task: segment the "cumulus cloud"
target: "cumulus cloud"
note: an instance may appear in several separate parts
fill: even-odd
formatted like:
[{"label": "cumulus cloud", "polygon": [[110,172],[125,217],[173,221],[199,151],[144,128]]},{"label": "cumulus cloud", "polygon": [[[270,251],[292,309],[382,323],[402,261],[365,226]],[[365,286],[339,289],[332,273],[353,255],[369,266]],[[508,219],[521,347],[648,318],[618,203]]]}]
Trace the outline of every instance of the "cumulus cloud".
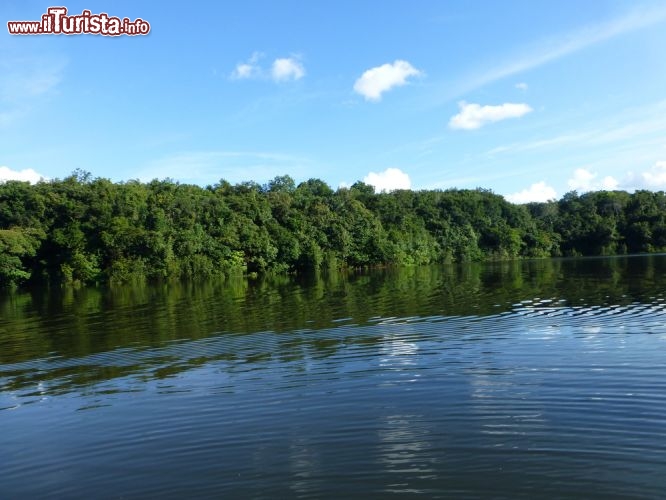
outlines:
[{"label": "cumulus cloud", "polygon": [[232,72],[230,76],[233,79],[246,79],[255,78],[261,76],[262,71],[258,63],[263,54],[258,52],[254,52],[250,58],[246,62],[237,64],[236,68]]},{"label": "cumulus cloud", "polygon": [[251,64],[245,63],[239,63],[236,67],[231,76],[235,79],[246,79],[252,77],[257,68]]},{"label": "cumulus cloud", "polygon": [[411,181],[408,175],[397,168],[388,168],[380,173],[370,172],[363,180],[363,182],[373,186],[376,192],[386,191],[386,192],[403,189],[411,189]]},{"label": "cumulus cloud", "polygon": [[556,192],[552,187],[547,185],[544,181],[532,184],[529,188],[528,188],[516,193],[506,196],[507,200],[513,203],[520,204],[532,202],[545,202],[549,200],[558,198]]},{"label": "cumulus cloud", "polygon": [[406,85],[408,77],[420,76],[424,73],[413,67],[409,62],[402,60],[396,60],[391,64],[387,63],[367,70],[356,81],[354,85],[354,91],[363,96],[366,100],[373,101],[377,101],[381,100],[382,94],[396,87]]},{"label": "cumulus cloud", "polygon": [[305,75],[305,69],[298,59],[291,57],[293,58],[279,58],[274,61],[272,66],[271,75],[274,81],[278,82],[294,80],[297,80],[301,78]]},{"label": "cumulus cloud", "polygon": [[633,171],[629,171],[619,180],[611,176],[606,176],[600,180],[597,174],[582,168],[575,170],[573,176],[568,181],[568,185],[570,189],[582,192],[598,190],[611,190],[620,189],[630,191],[643,189],[648,190],[666,190],[666,161],[658,161],[646,170],[637,172]]},{"label": "cumulus cloud", "polygon": [[[644,189],[649,190],[666,190],[666,161],[659,161],[643,172],[628,172],[619,180],[612,176],[601,177],[596,173],[583,168],[576,169],[567,183],[570,190],[575,190],[581,193],[591,191],[610,191],[619,189],[629,191]],[[535,201],[543,202],[557,197],[555,190],[543,181],[532,185],[530,188],[504,197],[512,203],[525,203]]]},{"label": "cumulus cloud", "polygon": [[482,106],[478,104],[461,101],[459,104],[460,112],[452,117],[449,122],[449,126],[454,129],[459,129],[470,130],[477,129],[489,123],[495,122],[511,118],[516,118],[521,117],[529,113],[534,110],[529,105],[522,103],[506,103],[499,105],[488,105]]},{"label": "cumulus cloud", "polygon": [[567,183],[570,189],[582,192],[596,190],[614,190],[619,188],[620,184],[616,179],[611,176],[607,176],[602,179],[598,179],[598,175],[580,167],[574,171],[573,177],[568,180]]},{"label": "cumulus cloud", "polygon": [[524,82],[520,82],[520,83],[515,84],[515,88],[520,90],[525,91],[528,89],[528,84]]},{"label": "cumulus cloud", "polygon": [[591,189],[591,186],[596,175],[592,173],[585,169],[580,169],[575,170],[573,177],[569,179],[567,183],[570,189],[577,190],[587,190]]},{"label": "cumulus cloud", "polygon": [[278,58],[274,60],[270,67],[270,71],[258,63],[265,56],[259,52],[254,52],[248,60],[242,63],[238,63],[230,75],[231,80],[264,79],[271,79],[276,82],[282,82],[300,80],[305,74],[305,69],[303,65],[297,57],[282,58]]},{"label": "cumulus cloud", "polygon": [[626,189],[639,189],[662,190],[666,189],[666,161],[658,161],[649,169],[645,171],[637,173],[633,172],[629,172],[624,180],[623,179],[622,186]]},{"label": "cumulus cloud", "polygon": [[5,166],[0,166],[0,182],[4,182],[10,180],[26,181],[34,184],[45,178],[45,177],[32,169],[26,169],[18,171],[9,168]]}]

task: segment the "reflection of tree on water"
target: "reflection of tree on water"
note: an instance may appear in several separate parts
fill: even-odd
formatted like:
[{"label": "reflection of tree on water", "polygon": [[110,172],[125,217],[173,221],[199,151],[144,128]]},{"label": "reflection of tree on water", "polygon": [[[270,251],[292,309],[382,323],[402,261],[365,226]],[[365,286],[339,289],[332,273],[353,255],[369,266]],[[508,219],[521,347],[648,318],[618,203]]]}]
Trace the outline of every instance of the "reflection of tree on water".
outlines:
[{"label": "reflection of tree on water", "polygon": [[[140,374],[149,377],[167,377],[211,361],[260,365],[270,359],[285,362],[331,356],[346,346],[386,345],[376,331],[360,331],[355,325],[371,326],[388,318],[416,318],[486,317],[502,314],[521,314],[527,323],[548,316],[552,325],[587,321],[586,327],[606,329],[627,320],[640,319],[638,302],[643,304],[645,314],[661,314],[666,282],[666,256],[653,255],[637,257],[544,260],[375,270],[365,273],[331,273],[293,279],[285,277],[249,282],[242,278],[193,284],[179,283],[101,288],[34,289],[29,293],[11,293],[0,296],[0,376],[9,390],[34,387],[41,382],[48,392],[96,385],[103,381]],[[209,339],[228,347],[192,353],[200,348],[190,342]],[[160,351],[173,343],[184,342],[182,350]]]}]

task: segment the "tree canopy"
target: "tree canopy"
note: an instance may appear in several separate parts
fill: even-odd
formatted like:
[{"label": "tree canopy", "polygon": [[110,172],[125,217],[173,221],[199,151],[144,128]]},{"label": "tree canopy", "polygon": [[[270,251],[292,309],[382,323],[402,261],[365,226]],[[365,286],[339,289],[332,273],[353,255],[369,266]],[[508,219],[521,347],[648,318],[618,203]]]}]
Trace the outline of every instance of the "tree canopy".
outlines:
[{"label": "tree canopy", "polygon": [[488,190],[431,190],[376,193],[372,187],[360,182],[336,191],[317,178],[297,184],[290,176],[279,176],[263,186],[252,181],[233,185],[223,180],[206,188],[166,180],[143,183],[136,181],[116,183],[78,171],[65,179],[36,183],[10,181],[0,184],[0,285],[11,285],[29,282],[115,282],[242,273],[291,272],[328,267],[360,267],[389,264],[414,265],[444,262],[665,251],[666,247],[666,197],[663,192],[638,191],[632,194],[621,191],[569,192],[558,201],[515,205]]}]

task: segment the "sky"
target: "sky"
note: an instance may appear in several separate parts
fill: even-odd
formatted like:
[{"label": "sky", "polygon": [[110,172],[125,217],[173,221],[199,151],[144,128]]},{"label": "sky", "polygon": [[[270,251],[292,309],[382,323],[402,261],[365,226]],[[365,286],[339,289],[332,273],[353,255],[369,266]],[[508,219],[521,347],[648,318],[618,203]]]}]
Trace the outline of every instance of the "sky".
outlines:
[{"label": "sky", "polygon": [[299,182],[319,177],[335,189],[361,181],[374,185],[376,190],[413,189],[486,188],[517,203],[559,198],[571,190],[625,189],[666,190],[666,4],[662,1],[563,0],[543,1],[523,0],[315,1],[310,0],[154,2],[135,0],[61,2],[72,15],[85,11],[150,22],[149,35],[112,37],[91,34],[10,36],[7,21],[39,20],[52,4],[29,0],[1,0],[0,17],[0,179],[30,180],[65,178],[77,168],[114,181],[165,179],[205,186],[224,180],[265,182],[285,173]]}]

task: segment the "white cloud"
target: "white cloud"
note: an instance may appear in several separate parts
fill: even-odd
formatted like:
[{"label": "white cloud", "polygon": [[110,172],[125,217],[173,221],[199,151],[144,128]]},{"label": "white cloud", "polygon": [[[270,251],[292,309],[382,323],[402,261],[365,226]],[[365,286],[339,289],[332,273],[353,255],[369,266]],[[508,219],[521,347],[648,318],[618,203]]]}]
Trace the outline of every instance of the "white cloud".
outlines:
[{"label": "white cloud", "polygon": [[407,189],[411,189],[411,181],[408,175],[397,168],[388,168],[380,173],[370,172],[363,180],[363,182],[373,186],[377,192],[385,191],[389,192],[394,190]]},{"label": "white cloud", "polygon": [[520,82],[520,83],[515,84],[515,88],[520,90],[525,91],[528,89],[528,84],[524,82]]},{"label": "white cloud", "polygon": [[509,76],[527,71],[599,43],[606,41],[618,36],[648,27],[666,20],[666,8],[659,6],[655,8],[639,7],[617,18],[602,23],[584,26],[578,30],[548,39],[542,40],[537,44],[484,74],[468,80],[458,90],[458,95],[462,94]]},{"label": "white cloud", "polygon": [[17,103],[49,93],[61,82],[66,64],[63,60],[55,57],[51,59],[40,57],[27,57],[8,57],[0,63],[0,102]]},{"label": "white cloud", "polygon": [[305,70],[301,62],[296,57],[284,58],[278,58],[274,60],[269,72],[258,63],[265,56],[259,52],[254,52],[246,62],[238,63],[230,75],[230,78],[234,80],[255,79],[265,79],[270,78],[276,82],[292,81],[297,80],[305,76]]},{"label": "white cloud", "polygon": [[619,188],[620,184],[616,179],[611,176],[607,176],[600,180],[597,180],[598,175],[580,167],[574,171],[573,177],[568,180],[567,183],[570,189],[582,192],[597,190],[614,190]]},{"label": "white cloud", "polygon": [[569,179],[567,183],[570,189],[575,190],[588,190],[592,189],[592,183],[596,175],[592,173],[585,169],[580,169],[575,170],[573,177]]},{"label": "white cloud", "polygon": [[297,80],[301,78],[305,75],[305,70],[302,64],[297,59],[292,57],[293,58],[279,58],[274,61],[272,67],[271,74],[274,81],[279,82],[293,80]]},{"label": "white cloud", "polygon": [[262,71],[258,63],[258,62],[263,55],[259,52],[254,52],[248,61],[242,63],[238,63],[236,67],[232,72],[230,76],[231,79],[247,79],[261,77]]},{"label": "white cloud", "polygon": [[570,189],[582,192],[600,190],[612,190],[619,189],[630,191],[643,189],[648,190],[666,190],[666,161],[657,161],[651,167],[646,170],[638,172],[628,171],[620,181],[611,176],[607,176],[602,179],[598,180],[598,175],[582,168],[576,170],[572,178],[568,180],[568,185]]},{"label": "white cloud", "polygon": [[591,120],[580,116],[576,113],[569,116],[569,122],[581,124],[578,128],[568,128],[563,134],[550,137],[538,136],[530,140],[501,145],[487,151],[483,154],[492,158],[498,155],[506,156],[539,151],[543,157],[557,158],[557,164],[584,165],[591,170],[607,170],[611,168],[616,171],[627,163],[652,162],[660,157],[654,158],[655,149],[663,144],[663,139],[666,135],[666,121],[664,117],[666,110],[666,100],[647,104],[643,106],[624,109],[609,115],[601,113],[590,113]]},{"label": "white cloud", "polygon": [[647,171],[637,173],[629,172],[622,183],[623,188],[631,190],[640,189],[662,190],[666,189],[666,161],[658,161]]},{"label": "white cloud", "polygon": [[469,104],[464,101],[459,102],[460,112],[452,117],[449,122],[449,126],[454,129],[463,129],[468,130],[477,129],[486,124],[512,118],[517,118],[533,111],[529,105],[522,103],[506,103],[499,105],[487,105],[483,106],[473,103]]},{"label": "white cloud", "polygon": [[666,184],[666,161],[659,161],[652,167],[650,171],[643,172],[641,176],[646,186],[655,187],[664,187]]},{"label": "white cloud", "polygon": [[421,71],[413,67],[409,62],[402,60],[397,60],[392,64],[387,63],[377,67],[372,68],[364,72],[361,77],[357,79],[354,85],[354,91],[363,96],[366,100],[375,101],[381,100],[382,94],[387,91],[395,87],[405,85],[409,77],[423,75]]},{"label": "white cloud", "polygon": [[4,182],[10,180],[26,181],[32,184],[36,183],[43,179],[47,179],[44,176],[32,169],[26,169],[18,171],[13,170],[5,166],[0,166],[0,182]]},{"label": "white cloud", "polygon": [[555,190],[543,181],[531,185],[529,188],[528,188],[516,193],[506,196],[505,198],[512,203],[520,204],[532,202],[545,202],[552,199],[557,199],[557,195]]},{"label": "white cloud", "polygon": [[252,65],[247,63],[239,63],[232,74],[232,78],[239,79],[243,79],[250,78],[257,68]]},{"label": "white cloud", "polygon": [[4,47],[0,47],[0,52],[4,53],[0,59],[0,128],[6,128],[23,116],[29,114],[36,105],[56,94],[58,86],[62,81],[67,63],[65,59],[57,55],[52,54],[48,56],[34,54],[28,51],[12,53]]},{"label": "white cloud", "polygon": [[611,176],[607,176],[602,179],[602,180],[600,184],[601,189],[604,190],[613,190],[618,189],[619,185],[618,181],[614,178]]}]

